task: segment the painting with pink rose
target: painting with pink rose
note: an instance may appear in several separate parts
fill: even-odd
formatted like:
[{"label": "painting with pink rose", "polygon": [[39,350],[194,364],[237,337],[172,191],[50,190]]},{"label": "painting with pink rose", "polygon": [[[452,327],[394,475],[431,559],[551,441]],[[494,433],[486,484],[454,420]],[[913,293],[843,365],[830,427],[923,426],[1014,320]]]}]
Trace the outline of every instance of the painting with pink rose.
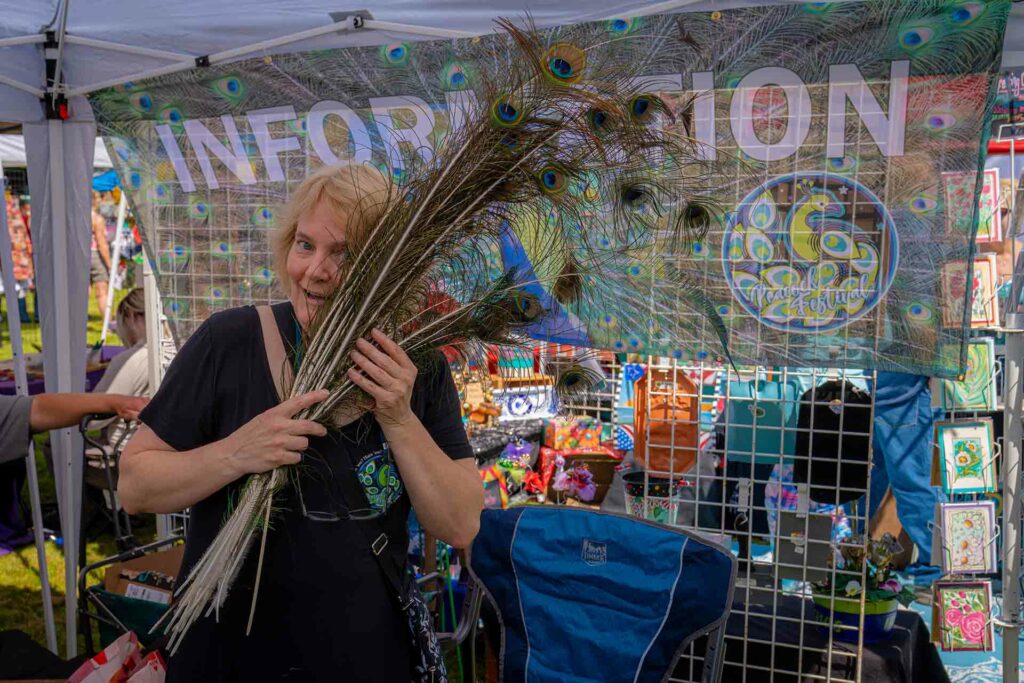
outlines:
[{"label": "painting with pink rose", "polygon": [[940,504],[942,531],[942,567],[944,572],[954,574],[981,573],[993,573],[997,570],[996,563],[995,530],[995,508],[992,500],[982,502],[946,503]]},{"label": "painting with pink rose", "polygon": [[991,585],[989,581],[968,583],[954,582],[939,582],[935,584],[935,596],[941,632],[941,646],[943,650],[952,651],[993,651],[994,636],[991,612]]}]

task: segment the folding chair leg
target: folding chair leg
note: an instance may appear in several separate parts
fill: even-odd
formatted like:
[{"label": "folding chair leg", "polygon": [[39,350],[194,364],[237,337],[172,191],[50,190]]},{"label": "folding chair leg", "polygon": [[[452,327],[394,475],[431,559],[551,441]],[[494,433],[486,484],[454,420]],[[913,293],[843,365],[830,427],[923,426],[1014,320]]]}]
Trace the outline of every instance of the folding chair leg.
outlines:
[{"label": "folding chair leg", "polygon": [[725,625],[723,624],[707,634],[707,644],[704,656],[704,662],[702,679],[703,683],[718,683],[721,677],[724,660],[724,645]]}]

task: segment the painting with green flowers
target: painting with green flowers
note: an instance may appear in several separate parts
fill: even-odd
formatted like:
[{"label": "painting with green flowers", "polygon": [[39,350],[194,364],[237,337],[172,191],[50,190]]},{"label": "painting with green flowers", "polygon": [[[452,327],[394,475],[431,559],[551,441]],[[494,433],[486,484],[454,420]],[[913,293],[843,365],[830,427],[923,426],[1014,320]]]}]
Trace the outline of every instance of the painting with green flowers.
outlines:
[{"label": "painting with green flowers", "polygon": [[991,584],[987,581],[967,583],[937,582],[935,589],[935,601],[939,611],[938,617],[941,634],[940,642],[942,649],[948,651],[957,650],[992,651],[994,639],[991,611]]},{"label": "painting with green flowers", "polygon": [[975,339],[970,341],[967,347],[966,363],[962,375],[956,380],[942,380],[942,407],[946,410],[973,410],[988,411],[996,409],[995,379],[995,362],[994,343],[992,339]]},{"label": "painting with green flowers", "polygon": [[942,486],[947,493],[982,493],[996,490],[997,482],[995,468],[993,426],[990,418],[965,421],[941,421],[936,423],[936,437],[942,460]]}]

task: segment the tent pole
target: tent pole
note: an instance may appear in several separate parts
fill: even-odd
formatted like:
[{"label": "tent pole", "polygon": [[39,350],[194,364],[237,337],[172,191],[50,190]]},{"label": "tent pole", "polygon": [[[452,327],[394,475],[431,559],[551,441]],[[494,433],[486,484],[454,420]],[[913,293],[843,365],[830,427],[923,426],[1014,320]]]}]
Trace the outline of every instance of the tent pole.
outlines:
[{"label": "tent pole", "polygon": [[[37,552],[47,647],[57,655],[56,632],[52,599],[45,548],[37,467],[33,440],[29,438],[26,458],[26,469],[34,540]],[[14,368],[17,395],[28,396],[26,365],[23,349],[20,318],[17,312],[17,295],[13,261],[13,250],[5,208],[0,214],[0,263],[8,309],[8,323]],[[6,181],[0,166],[0,193],[5,195]]]},{"label": "tent pole", "polygon": [[[76,480],[70,428],[51,431],[55,469],[61,469],[60,488],[61,514],[65,568],[66,656],[70,659],[77,654],[77,577],[79,512],[76,508]],[[49,149],[49,191],[52,211],[53,251],[54,264],[55,308],[67,307],[68,282],[67,259],[68,223],[64,166],[63,121],[51,120],[47,122]],[[53,316],[55,332],[57,367],[46,371],[56,370],[56,391],[61,392],[72,392],[71,379],[71,354],[83,352],[70,341],[70,322],[66,311],[55,310],[47,314]]]},{"label": "tent pole", "polygon": [[362,28],[374,30],[378,30],[440,38],[448,38],[455,39],[476,37],[478,33],[457,30],[413,25],[368,19],[362,21]]},{"label": "tent pole", "polygon": [[144,71],[86,86],[80,86],[69,90],[66,94],[68,98],[84,95],[131,81],[138,81],[197,68],[197,63],[201,61],[208,65],[227,61],[257,52],[335,32],[355,29],[362,18],[350,16],[338,22],[237,48],[154,69]]},{"label": "tent pole", "polygon": [[[155,394],[162,380],[163,372],[163,333],[162,308],[155,276],[148,257],[144,251],[143,268],[143,282],[145,307],[146,343],[149,350],[148,357],[148,371],[150,395]],[[168,539],[172,534],[171,516],[167,514],[156,514],[157,539]]]},{"label": "tent pole", "polygon": [[2,84],[33,95],[38,98],[41,98],[45,95],[43,90],[8,77],[6,76],[0,75],[0,84]]},{"label": "tent pole", "polygon": [[126,193],[122,190],[118,208],[115,237],[111,259],[111,270],[103,321],[100,343],[100,347],[105,343],[109,329],[116,289],[120,289],[121,281],[118,267],[124,238],[123,233],[126,215],[127,204]]},{"label": "tent pole", "polygon": [[0,47],[10,47],[26,45],[41,44],[46,41],[45,35],[40,33],[41,34],[34,34],[0,39]]},{"label": "tent pole", "polygon": [[110,51],[141,56],[145,56],[177,62],[194,58],[194,56],[184,53],[160,50],[83,37],[74,35],[67,35],[65,39],[66,44],[76,45]]}]

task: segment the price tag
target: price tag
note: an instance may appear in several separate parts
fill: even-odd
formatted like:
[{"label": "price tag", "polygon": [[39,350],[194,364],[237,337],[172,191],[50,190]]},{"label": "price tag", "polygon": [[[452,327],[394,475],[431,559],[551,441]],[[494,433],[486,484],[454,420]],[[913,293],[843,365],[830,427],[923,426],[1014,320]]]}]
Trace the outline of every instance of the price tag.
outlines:
[{"label": "price tag", "polygon": [[170,593],[153,589],[143,585],[132,583],[128,585],[125,593],[127,597],[163,604],[170,604]]}]

